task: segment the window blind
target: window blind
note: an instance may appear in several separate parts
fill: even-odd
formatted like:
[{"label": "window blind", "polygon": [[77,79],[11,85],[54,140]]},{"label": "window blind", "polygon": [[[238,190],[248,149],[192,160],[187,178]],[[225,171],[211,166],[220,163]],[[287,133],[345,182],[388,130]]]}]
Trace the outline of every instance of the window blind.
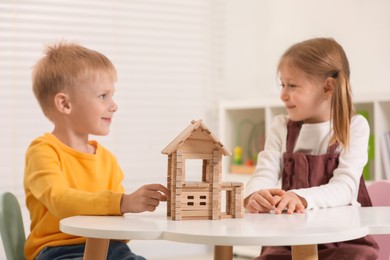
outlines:
[{"label": "window blind", "polygon": [[166,179],[167,158],[160,152],[192,119],[205,118],[208,111],[215,101],[213,95],[221,81],[219,72],[222,63],[223,21],[223,1],[195,0],[92,0],[85,1],[66,0],[1,0],[0,5],[0,95],[3,99],[0,105],[1,126],[0,131],[0,191],[9,190],[17,194],[21,201],[24,201],[23,181],[24,159],[25,151],[32,140],[46,132],[52,132],[52,125],[43,115],[32,93],[31,86],[31,71],[34,64],[42,55],[44,46],[62,40],[76,42],[105,54],[114,63],[118,72],[115,99],[120,108],[114,116],[110,134],[104,137],[92,137],[112,151],[117,157],[125,176],[124,187],[129,192],[146,183],[155,182],[165,183]]}]

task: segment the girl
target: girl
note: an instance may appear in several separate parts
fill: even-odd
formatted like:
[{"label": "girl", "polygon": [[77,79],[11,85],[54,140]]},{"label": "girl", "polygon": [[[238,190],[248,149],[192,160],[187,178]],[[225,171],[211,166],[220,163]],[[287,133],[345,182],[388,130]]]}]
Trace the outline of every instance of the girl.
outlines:
[{"label": "girl", "polygon": [[[244,201],[246,209],[252,213],[261,213],[273,211],[278,215],[285,209],[289,215],[294,212],[302,213],[307,209],[353,205],[372,206],[362,176],[363,168],[367,162],[367,153],[369,133],[369,125],[365,118],[354,113],[349,79],[350,75],[349,64],[344,50],[335,40],[326,38],[315,38],[295,44],[284,53],[279,62],[278,71],[282,87],[280,97],[286,107],[288,116],[282,115],[275,117],[266,141],[264,151],[260,152],[256,171],[246,187],[247,196]],[[376,259],[378,254],[378,246],[372,238],[368,236],[360,239],[338,243],[319,245],[319,259]],[[291,259],[291,249],[287,247],[263,247],[261,255],[256,259]],[[281,177],[282,189],[276,188]]]}]

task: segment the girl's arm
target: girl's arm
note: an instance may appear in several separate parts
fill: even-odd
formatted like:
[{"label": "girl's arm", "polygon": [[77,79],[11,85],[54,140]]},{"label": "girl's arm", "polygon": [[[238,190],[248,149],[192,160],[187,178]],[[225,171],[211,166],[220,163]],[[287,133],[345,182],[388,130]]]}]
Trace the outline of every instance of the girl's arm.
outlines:
[{"label": "girl's arm", "polygon": [[305,198],[307,202],[307,209],[330,207],[349,205],[358,205],[357,198],[358,190],[361,176],[365,165],[368,159],[368,143],[370,131],[368,122],[362,115],[355,115],[351,121],[350,145],[349,149],[342,149],[339,158],[339,166],[334,170],[333,175],[328,184],[317,187],[314,187],[305,189],[291,190],[299,196]]},{"label": "girl's arm", "polygon": [[287,117],[281,115],[274,118],[265,143],[264,150],[260,152],[258,156],[257,163],[255,171],[246,186],[245,191],[246,203],[248,200],[249,196],[260,190],[267,189],[271,189],[278,188],[279,182],[281,175],[281,169],[282,157],[286,143],[287,127]]}]

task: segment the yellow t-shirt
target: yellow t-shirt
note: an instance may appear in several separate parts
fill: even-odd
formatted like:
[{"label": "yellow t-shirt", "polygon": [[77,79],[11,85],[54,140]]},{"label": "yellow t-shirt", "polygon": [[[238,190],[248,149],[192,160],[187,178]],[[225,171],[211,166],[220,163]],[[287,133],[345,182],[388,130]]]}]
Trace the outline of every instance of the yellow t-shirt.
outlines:
[{"label": "yellow t-shirt", "polygon": [[29,211],[31,220],[30,232],[25,245],[25,255],[27,259],[34,259],[39,252],[46,246],[58,246],[85,243],[85,238],[70,235],[63,233],[59,230],[59,221],[64,218],[76,215],[120,215],[120,201],[124,190],[122,182],[124,176],[115,158],[110,152],[95,141],[89,141],[96,149],[95,155],[79,152],[64,144],[51,134],[45,134],[32,142],[26,153],[24,184],[26,196],[26,204]]}]

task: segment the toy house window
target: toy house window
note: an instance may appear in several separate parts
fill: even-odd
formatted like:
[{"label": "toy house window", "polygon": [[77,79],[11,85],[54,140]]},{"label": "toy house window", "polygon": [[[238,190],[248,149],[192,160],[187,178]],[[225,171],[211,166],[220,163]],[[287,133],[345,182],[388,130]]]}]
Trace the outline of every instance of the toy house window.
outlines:
[{"label": "toy house window", "polygon": [[231,203],[230,199],[231,195],[231,191],[227,190],[221,190],[221,213],[226,215],[230,215],[232,214],[231,209]]},{"label": "toy house window", "polygon": [[202,180],[202,160],[196,159],[186,159],[185,162],[185,182],[201,182]]},{"label": "toy house window", "polygon": [[188,196],[187,197],[187,206],[207,206],[207,196],[205,195],[193,195],[195,196],[190,195]]}]

